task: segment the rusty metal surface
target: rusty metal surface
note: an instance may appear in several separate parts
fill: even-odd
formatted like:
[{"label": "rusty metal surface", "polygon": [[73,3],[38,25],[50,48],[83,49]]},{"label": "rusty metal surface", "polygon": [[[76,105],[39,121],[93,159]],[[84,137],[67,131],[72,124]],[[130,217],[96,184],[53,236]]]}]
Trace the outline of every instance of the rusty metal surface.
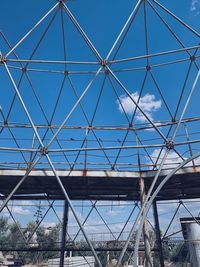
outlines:
[{"label": "rusty metal surface", "polygon": [[[75,200],[87,199],[124,200],[140,200],[139,187],[139,172],[127,172],[105,171],[89,171],[85,172],[81,171],[59,171],[58,173],[66,190],[71,198]],[[177,172],[170,180],[160,192],[156,200],[161,200],[195,198],[200,197],[200,169],[198,166],[195,170],[191,167],[186,167]],[[63,195],[51,170],[35,170],[30,173],[28,178],[20,187],[14,197],[31,198],[47,195],[54,199],[63,199]],[[0,193],[3,197],[9,193],[25,174],[25,170],[0,170]],[[155,171],[146,171],[141,173],[144,179],[146,191],[150,186],[155,173]],[[170,172],[170,169],[162,171],[156,186],[157,187],[162,179]]]}]

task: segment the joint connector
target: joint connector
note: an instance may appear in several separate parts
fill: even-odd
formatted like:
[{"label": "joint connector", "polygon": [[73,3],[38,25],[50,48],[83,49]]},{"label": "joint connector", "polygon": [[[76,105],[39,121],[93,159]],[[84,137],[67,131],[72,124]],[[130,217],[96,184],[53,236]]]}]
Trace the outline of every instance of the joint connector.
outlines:
[{"label": "joint connector", "polygon": [[60,6],[63,6],[64,0],[60,0],[59,3]]},{"label": "joint connector", "polygon": [[44,156],[48,154],[47,148],[46,147],[42,147],[40,151],[41,155]]},{"label": "joint connector", "polygon": [[1,63],[5,63],[7,60],[5,59],[7,58],[3,56],[1,52],[0,53],[0,61]]},{"label": "joint connector", "polygon": [[110,73],[108,69],[106,69],[105,72],[106,75],[109,75]]},{"label": "joint connector", "polygon": [[196,56],[195,55],[191,55],[193,56],[190,56],[190,59],[193,63],[196,59]]},{"label": "joint connector", "polygon": [[146,68],[147,71],[150,71],[151,70],[151,66],[149,65],[147,65]]},{"label": "joint connector", "polygon": [[156,169],[157,167],[157,165],[155,164],[153,164],[153,169]]},{"label": "joint connector", "polygon": [[106,60],[102,60],[101,63],[101,64],[104,68],[105,66],[106,68],[107,62]]},{"label": "joint connector", "polygon": [[66,69],[64,72],[64,75],[69,75],[69,73]]},{"label": "joint connector", "polygon": [[166,148],[171,150],[172,149],[174,148],[174,142],[173,141],[170,141],[166,142]]},{"label": "joint connector", "polygon": [[24,68],[23,66],[22,71],[24,74],[27,70],[27,68],[25,67]]}]

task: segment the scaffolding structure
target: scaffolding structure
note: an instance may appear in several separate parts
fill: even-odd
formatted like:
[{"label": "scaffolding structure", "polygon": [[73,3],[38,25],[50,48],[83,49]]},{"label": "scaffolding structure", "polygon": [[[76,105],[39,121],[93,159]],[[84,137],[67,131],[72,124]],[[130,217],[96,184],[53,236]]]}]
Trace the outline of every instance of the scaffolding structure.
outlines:
[{"label": "scaffolding structure", "polygon": [[[104,267],[99,252],[107,252],[107,263],[111,262],[109,252],[117,252],[116,267],[126,263],[138,267],[140,256],[145,267],[154,266],[152,254],[159,253],[159,266],[165,267],[163,251],[163,242],[170,242],[170,228],[182,208],[193,218],[200,216],[194,212],[194,205],[200,197],[200,147],[199,78],[200,74],[199,63],[199,36],[198,29],[192,27],[179,17],[170,4],[165,6],[161,0],[136,0],[129,2],[118,0],[106,5],[105,1],[89,1],[72,0],[50,1],[44,0],[43,5],[46,11],[38,18],[34,25],[12,44],[6,32],[0,31],[0,78],[1,82],[0,123],[0,217],[6,213],[15,224],[24,242],[21,247],[0,244],[1,251],[27,251],[35,253],[42,251],[55,251],[60,253],[60,267],[64,266],[65,252],[75,251],[87,259],[84,253],[89,251],[98,267]],[[50,247],[38,246],[34,239],[36,232],[51,211],[61,225],[59,242]],[[33,201],[36,208],[34,215],[36,224],[32,232],[24,232],[15,218],[16,207],[26,206],[27,201]],[[159,217],[159,206],[166,205],[173,206],[175,202],[175,208],[162,235]],[[89,221],[94,211],[106,230],[105,236],[98,237],[98,233],[89,230]],[[101,208],[105,206],[115,207],[121,225],[118,231],[113,228],[107,211],[107,219]],[[73,234],[70,229],[70,217],[76,222],[77,231]],[[128,207],[125,220],[121,222],[120,208]],[[102,9],[109,18],[109,21],[103,21]],[[80,215],[80,209],[87,209],[84,217]],[[84,240],[86,245],[82,248],[80,240]],[[114,21],[120,15],[119,22]],[[59,215],[61,207],[64,211]],[[150,228],[154,234],[152,238]]]}]

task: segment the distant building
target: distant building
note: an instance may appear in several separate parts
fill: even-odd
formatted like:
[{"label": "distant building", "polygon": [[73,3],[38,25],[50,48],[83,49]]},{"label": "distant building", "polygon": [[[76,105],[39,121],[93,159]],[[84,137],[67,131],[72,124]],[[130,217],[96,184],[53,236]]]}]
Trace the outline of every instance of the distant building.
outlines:
[{"label": "distant building", "polygon": [[[73,267],[77,266],[84,267],[94,267],[95,261],[94,257],[90,256],[83,257],[81,256],[77,256],[75,257],[66,257],[64,260],[64,267]],[[58,267],[60,262],[60,258],[55,258],[53,259],[49,259],[48,262],[48,267]]]},{"label": "distant building", "polygon": [[21,267],[22,265],[20,261],[18,261],[14,260],[12,255],[7,255],[4,257],[1,251],[0,254],[0,266],[5,267]]}]

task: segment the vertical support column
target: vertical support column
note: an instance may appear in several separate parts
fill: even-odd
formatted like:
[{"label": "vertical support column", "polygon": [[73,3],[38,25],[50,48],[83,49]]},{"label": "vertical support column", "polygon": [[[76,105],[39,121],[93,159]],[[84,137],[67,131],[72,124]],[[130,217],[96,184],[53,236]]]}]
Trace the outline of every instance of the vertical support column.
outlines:
[{"label": "vertical support column", "polygon": [[[151,251],[150,240],[148,229],[148,223],[146,219],[145,219],[143,227],[144,244],[145,248],[145,259],[146,257],[145,267],[153,267],[152,255]],[[140,194],[141,204],[142,206],[144,202],[146,197],[145,190],[145,186],[143,177],[140,177],[139,183],[140,187]]]},{"label": "vertical support column", "polygon": [[66,236],[67,231],[68,217],[68,211],[69,209],[67,200],[65,200],[64,203],[63,219],[62,228],[61,245],[60,258],[60,262],[59,267],[64,267],[65,250]]},{"label": "vertical support column", "polygon": [[108,249],[106,253],[107,255],[106,254],[107,257],[107,261],[106,259],[107,263],[107,267],[109,265],[110,261],[110,251]]},{"label": "vertical support column", "polygon": [[164,258],[162,246],[162,242],[160,232],[160,228],[158,216],[157,205],[156,201],[154,201],[153,203],[153,207],[154,219],[156,232],[157,246],[158,244],[159,257],[160,265],[161,267],[165,267],[164,262]]}]

